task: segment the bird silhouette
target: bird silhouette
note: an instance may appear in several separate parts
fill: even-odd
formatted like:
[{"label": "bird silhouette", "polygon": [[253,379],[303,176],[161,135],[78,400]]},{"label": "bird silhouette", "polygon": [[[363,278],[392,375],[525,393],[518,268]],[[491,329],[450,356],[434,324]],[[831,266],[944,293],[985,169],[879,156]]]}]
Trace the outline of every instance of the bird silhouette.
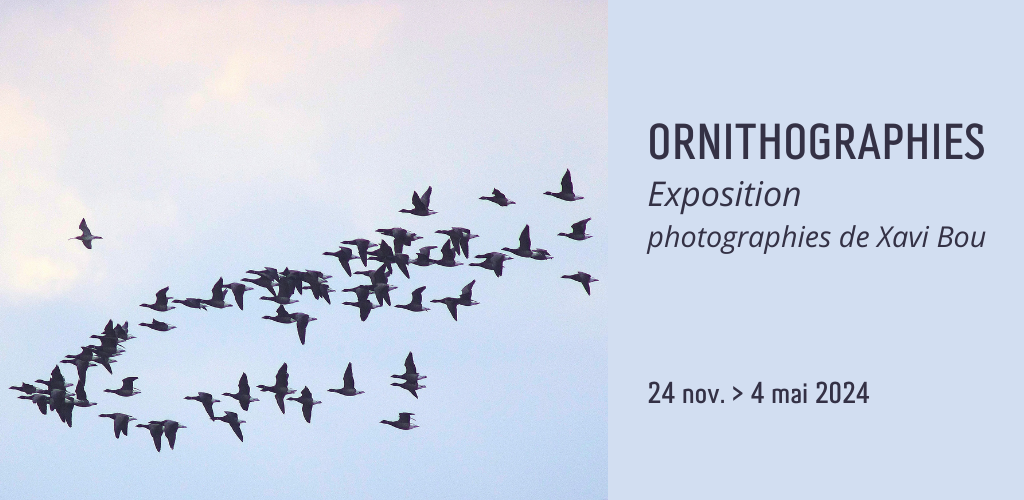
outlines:
[{"label": "bird silhouette", "polygon": [[590,283],[599,281],[587,273],[580,271],[575,274],[571,275],[564,275],[560,277],[570,279],[578,282],[582,284],[587,294],[589,295],[591,294]]},{"label": "bird silhouette", "polygon": [[573,231],[569,233],[558,233],[559,236],[563,236],[577,241],[581,241],[593,237],[590,235],[585,233],[586,227],[591,218],[587,218],[571,225]]},{"label": "bird silhouette", "polygon": [[395,421],[381,420],[381,423],[393,426],[393,427],[404,430],[410,430],[419,426],[411,423],[411,417],[415,413],[404,412],[399,414],[399,419]]},{"label": "bird silhouette", "polygon": [[68,239],[70,240],[74,239],[76,240],[80,240],[87,249],[92,249],[92,244],[93,240],[102,239],[102,237],[93,235],[90,230],[87,224],[85,219],[83,218],[80,223],[79,228],[82,232],[82,235]]},{"label": "bird silhouette", "polygon": [[421,197],[414,191],[412,198],[413,209],[402,209],[398,211],[402,213],[407,213],[419,216],[429,216],[438,212],[429,209],[430,198],[432,191],[432,187],[428,187]]},{"label": "bird silhouette", "polygon": [[238,392],[234,394],[230,393],[224,393],[221,395],[231,397],[237,400],[244,411],[248,411],[250,402],[257,402],[260,400],[251,397],[249,384],[246,373],[243,372],[238,383]]},{"label": "bird silhouette", "polygon": [[483,196],[478,199],[490,201],[502,207],[507,207],[508,205],[515,204],[515,202],[507,198],[502,192],[495,188],[492,192],[492,196]]},{"label": "bird silhouette", "polygon": [[201,403],[211,420],[214,416],[213,404],[220,401],[213,398],[212,394],[204,392],[198,392],[198,396],[187,396],[183,398],[186,400],[193,400]]},{"label": "bird silhouette", "polygon": [[274,386],[258,385],[257,386],[261,391],[274,393],[277,402],[280,410],[284,414],[285,412],[284,399],[286,395],[293,394],[295,390],[288,388],[288,381],[289,375],[287,371],[287,363],[284,362],[277,373]]},{"label": "bird silhouette", "polygon": [[343,387],[339,389],[328,389],[328,392],[332,392],[347,396],[353,396],[365,393],[365,392],[356,390],[354,386],[354,380],[352,372],[352,363],[349,362],[343,376]]},{"label": "bird silhouette", "polygon": [[566,201],[574,201],[583,199],[583,197],[576,195],[573,190],[573,183],[572,183],[570,171],[567,169],[561,180],[561,190],[558,192],[552,192],[548,191],[544,192],[545,195],[549,195]]},{"label": "bird silhouette", "polygon": [[175,308],[174,306],[168,306],[168,299],[172,299],[174,297],[168,297],[167,294],[169,287],[165,287],[156,293],[156,301],[152,304],[140,304],[141,307],[146,307],[161,312],[165,312]]},{"label": "bird silhouette", "polygon": [[313,406],[317,404],[321,404],[323,402],[314,400],[307,385],[301,392],[299,397],[290,397],[286,399],[301,403],[303,415],[307,423],[311,423],[311,417]]}]

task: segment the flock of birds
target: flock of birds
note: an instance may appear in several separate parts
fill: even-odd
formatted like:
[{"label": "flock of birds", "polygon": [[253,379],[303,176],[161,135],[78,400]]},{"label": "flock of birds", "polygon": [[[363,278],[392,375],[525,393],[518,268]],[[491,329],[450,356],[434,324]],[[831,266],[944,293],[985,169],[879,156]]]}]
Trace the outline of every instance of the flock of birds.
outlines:
[{"label": "flock of birds", "polygon": [[[447,237],[440,249],[441,260],[431,259],[431,251],[438,246],[421,246],[414,257],[402,252],[421,236],[399,227],[376,230],[393,241],[390,245],[384,238],[378,244],[362,238],[343,241],[340,249],[322,254],[337,258],[347,275],[364,275],[370,282],[341,290],[355,294],[356,300],[341,303],[358,308],[361,321],[366,321],[371,310],[392,304],[390,292],[398,288],[388,281],[395,267],[408,279],[410,265],[453,267],[463,265],[455,256],[470,257],[469,241],[479,236],[461,227],[435,231]],[[298,302],[293,296],[308,290],[315,299],[331,302],[330,276],[315,270],[265,269],[246,271],[251,276],[226,285],[221,277],[214,285],[209,299],[191,297],[178,300],[168,296],[169,286],[159,290],[153,303],[139,305],[157,312],[166,312],[176,308],[172,303],[195,309],[239,307],[243,311],[245,293],[254,290],[249,284],[266,289],[268,294],[258,298],[278,304],[275,315],[262,318],[284,324],[295,324],[300,342],[304,346],[308,324],[318,319],[301,312],[288,312],[284,307]],[[100,344],[83,346],[78,354],[67,355],[53,368],[49,379],[36,379],[42,387],[27,383],[10,388],[25,394],[17,397],[33,402],[44,416],[51,410],[71,428],[74,408],[95,406],[85,391],[88,368],[101,366],[112,374],[111,364],[125,352],[123,344],[136,337],[129,334],[129,323],[116,324],[110,319],[101,334],[90,336]],[[308,386],[304,387],[297,397],[286,397],[298,391],[289,387],[288,365],[284,362],[278,371],[273,385],[256,385],[260,391],[272,393],[283,415],[286,400],[300,404],[305,421],[311,423],[313,407],[323,402],[315,400]],[[217,416],[213,404],[222,402],[207,391],[183,399],[200,402],[210,420],[227,423],[240,441],[244,441],[239,414],[231,410]],[[178,430],[188,428],[175,420],[164,419],[138,423],[135,427],[148,429],[157,451],[161,450],[163,437],[173,451]],[[426,388],[418,382],[426,377],[419,373],[411,351],[405,359],[405,372],[391,376],[402,381],[390,384],[403,389],[418,399],[418,390]],[[527,224],[520,234],[518,248],[501,248],[513,256],[543,261],[553,258],[547,250],[533,247]],[[480,304],[472,298],[474,280],[463,287],[459,296],[434,299],[429,302],[444,304],[454,320],[458,321],[458,308]],[[502,276],[504,262],[513,258],[499,250],[475,256],[483,261],[468,264],[492,271],[498,277]],[[247,374],[243,372],[238,382],[238,392],[221,394],[237,401],[241,410],[247,412],[251,403],[260,401],[252,396]],[[412,193],[412,208],[398,211],[423,217],[435,214],[429,207],[432,186],[422,194]],[[98,416],[113,419],[115,439],[126,434],[135,417],[124,413],[105,413]],[[574,193],[570,172],[567,170],[561,180],[561,191],[543,193],[569,202],[584,199]],[[355,388],[352,365],[348,363],[343,376],[343,387],[327,390],[343,396],[355,396],[365,393]],[[423,304],[424,285],[412,290],[410,303],[394,305],[412,312],[430,311]],[[102,391],[126,398],[141,394],[134,384],[138,377],[130,376],[122,379],[122,387]],[[590,238],[586,231],[589,218],[572,224],[570,232],[557,234],[578,242]],[[400,412],[397,420],[380,420],[385,424],[404,430],[416,428],[410,412]],[[79,225],[82,235],[70,239],[80,240],[87,249],[91,249],[94,241],[103,238],[92,234],[84,218]],[[590,284],[599,280],[581,271],[561,277],[581,283],[587,294],[591,293]],[[61,372],[60,363],[75,365],[78,376],[74,391]],[[479,197],[503,207],[516,204],[495,188],[490,196]],[[138,324],[165,333],[177,327],[155,319]],[[350,263],[358,259],[366,270],[352,271]],[[233,295],[234,304],[226,302],[228,290]],[[380,262],[379,266],[370,268],[369,261]]]}]

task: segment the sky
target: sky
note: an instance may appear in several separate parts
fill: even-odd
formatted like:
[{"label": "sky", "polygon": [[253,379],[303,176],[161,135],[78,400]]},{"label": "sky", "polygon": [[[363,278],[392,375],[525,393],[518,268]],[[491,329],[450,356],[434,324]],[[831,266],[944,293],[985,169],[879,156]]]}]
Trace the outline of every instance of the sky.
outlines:
[{"label": "sky", "polygon": [[[89,370],[88,390],[97,407],[76,410],[73,429],[10,393],[0,400],[0,482],[12,497],[46,497],[74,490],[80,498],[153,498],[329,495],[359,498],[605,498],[607,494],[607,336],[602,282],[589,297],[578,283],[558,278],[582,270],[601,278],[606,268],[607,142],[607,5],[603,2],[158,2],[150,3],[5,4],[0,10],[0,277],[0,378],[12,386],[46,376],[60,358],[78,351],[109,320],[130,322],[133,335],[113,371]],[[470,243],[473,255],[516,245],[524,224],[530,224],[533,243],[555,255],[549,262],[510,260],[501,279],[477,267],[412,269],[412,279],[394,275],[394,300],[405,304],[412,289],[425,284],[424,300],[457,294],[472,279],[477,307],[462,310],[456,323],[441,304],[422,314],[387,308],[375,310],[364,324],[339,291],[330,306],[305,295],[291,309],[317,316],[301,346],[293,327],[260,319],[277,308],[249,291],[245,311],[176,309],[162,314],[138,307],[166,285],[174,297],[206,297],[218,277],[233,282],[262,267],[324,270],[336,291],[364,281],[346,277],[335,259],[321,255],[347,238],[375,238],[375,229],[402,226],[425,237],[412,246],[443,244],[435,230],[463,225],[481,236]],[[293,402],[284,416],[268,396],[243,413],[244,444],[222,422],[209,422],[200,404],[182,399],[197,392],[233,392],[243,370],[252,384],[271,384],[281,362],[288,362],[292,388],[308,386],[319,401],[309,425]],[[143,420],[175,419],[184,424],[174,449],[156,453],[145,428],[115,441],[110,420],[95,416],[119,410]],[[418,400],[390,383],[411,350],[425,379]],[[397,212],[431,185],[433,217],[421,218]],[[568,203],[540,194],[556,190],[567,168],[583,201]],[[350,361],[361,395],[350,399],[330,393]],[[578,243],[555,235],[588,216],[592,238]],[[403,411],[415,412],[419,428],[406,432],[379,424]],[[100,239],[90,252],[72,238],[83,216]],[[101,391],[135,375],[141,395],[125,399]],[[505,208],[478,199],[498,187],[518,204]],[[179,327],[165,334],[136,326],[155,317]],[[223,396],[214,409],[238,411],[237,404]]]}]

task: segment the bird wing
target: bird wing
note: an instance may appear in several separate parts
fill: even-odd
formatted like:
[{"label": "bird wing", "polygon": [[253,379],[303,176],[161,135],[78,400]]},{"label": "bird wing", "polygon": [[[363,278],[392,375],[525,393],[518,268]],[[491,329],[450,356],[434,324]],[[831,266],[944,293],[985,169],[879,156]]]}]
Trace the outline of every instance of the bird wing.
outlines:
[{"label": "bird wing", "polygon": [[496,188],[492,190],[492,195],[499,198],[505,198],[505,195]]},{"label": "bird wing", "polygon": [[413,413],[409,413],[405,412],[406,413],[399,413],[399,418],[398,422],[401,424],[409,424],[410,422],[411,415],[413,415]]},{"label": "bird wing", "polygon": [[285,310],[284,305],[279,305],[279,306],[276,312],[277,316],[289,316],[290,314]]},{"label": "bird wing", "polygon": [[55,365],[55,368],[51,372],[51,382],[55,385],[59,384],[62,388],[66,384],[63,376],[59,368],[59,365]]},{"label": "bird wing", "polygon": [[441,249],[442,256],[442,260],[454,260],[454,252],[452,249],[451,240],[445,242]]},{"label": "bird wing", "polygon": [[88,400],[85,388],[85,378],[81,378],[76,386],[76,391],[75,393],[77,398],[83,401],[87,401]]},{"label": "bird wing", "polygon": [[573,193],[573,186],[570,171],[567,169],[561,180],[561,188],[563,193]]},{"label": "bird wing", "polygon": [[212,289],[212,299],[210,300],[216,301],[220,300],[221,302],[224,298],[223,276],[215,283]]},{"label": "bird wing", "polygon": [[308,324],[309,320],[309,316],[305,314],[300,313],[296,313],[297,321],[297,329],[299,338],[302,345],[305,343],[306,328]]},{"label": "bird wing", "polygon": [[236,304],[240,310],[243,310],[243,297],[245,290],[245,286],[235,286],[231,288],[232,292],[235,299]]},{"label": "bird wing", "polygon": [[236,435],[239,439],[239,440],[244,442],[243,434],[242,433],[239,422],[235,421],[236,422],[230,422],[229,424]]},{"label": "bird wing", "polygon": [[526,225],[523,230],[519,238],[519,245],[520,249],[529,250],[531,246],[531,242],[529,229],[529,225]]},{"label": "bird wing", "polygon": [[425,259],[429,259],[429,255],[432,249],[437,248],[436,246],[424,246],[419,249],[417,253],[418,256]]},{"label": "bird wing", "polygon": [[167,439],[169,445],[172,450],[175,444],[176,434],[178,428],[177,425],[169,425],[165,424],[163,427],[163,432]]},{"label": "bird wing", "polygon": [[122,390],[129,391],[133,391],[133,382],[139,378],[137,377],[127,377],[123,379]]},{"label": "bird wing", "polygon": [[573,233],[581,234],[585,232],[587,224],[591,218],[586,219],[582,220],[571,225]]},{"label": "bird wing", "polygon": [[304,403],[302,406],[302,412],[305,420],[309,423],[311,422],[311,416],[312,410],[314,405],[309,403]]},{"label": "bird wing", "polygon": [[161,439],[163,432],[163,426],[150,425],[149,427],[151,435],[154,441],[155,446],[158,452],[161,450],[161,446],[162,444]]},{"label": "bird wing", "polygon": [[213,418],[214,416],[213,406],[213,402],[212,398],[205,399],[207,400],[202,401],[204,408],[210,417]]},{"label": "bird wing", "polygon": [[588,295],[592,294],[591,293],[590,285],[589,281],[583,281],[581,282],[584,288]]},{"label": "bird wing", "polygon": [[472,295],[472,289],[475,283],[475,279],[468,284],[462,288],[460,299],[467,300],[471,299]]},{"label": "bird wing", "polygon": [[453,318],[453,319],[457,321],[457,303],[454,301],[447,301],[445,302]]},{"label": "bird wing", "polygon": [[83,218],[80,223],[79,228],[83,233],[82,237],[88,237],[92,235],[91,231],[90,230],[87,225],[86,220]]},{"label": "bird wing", "polygon": [[412,196],[412,203],[415,209],[422,209],[425,207],[424,206],[420,197],[416,191],[415,190]]},{"label": "bird wing", "polygon": [[300,397],[309,399],[312,398],[311,392],[308,388],[308,386],[307,386],[305,387],[304,387],[300,394]]},{"label": "bird wing", "polygon": [[250,395],[250,388],[247,377],[247,374],[243,372],[239,380],[238,385],[239,391],[239,395]]},{"label": "bird wing", "polygon": [[166,306],[168,301],[167,294],[169,287],[165,287],[156,293],[156,304]]},{"label": "bird wing", "polygon": [[412,299],[410,304],[422,304],[422,293],[426,287],[422,286],[412,291]]},{"label": "bird wing", "polygon": [[373,307],[367,300],[362,300],[359,302],[360,306],[360,317],[361,321],[365,321],[370,313]]},{"label": "bird wing", "polygon": [[432,191],[432,186],[428,186],[428,188],[420,198],[422,204],[424,209],[428,209],[430,202],[430,198]]},{"label": "bird wing", "polygon": [[413,357],[413,353],[411,351],[407,356],[405,362],[406,374],[413,374],[417,373],[416,368]]},{"label": "bird wing", "polygon": [[276,375],[276,385],[280,387],[287,387],[289,375],[287,371],[287,363],[283,363]]},{"label": "bird wing", "polygon": [[352,372],[352,366],[351,361],[347,367],[344,374],[343,378],[344,388],[349,389],[354,389],[354,380]]},{"label": "bird wing", "polygon": [[285,396],[283,392],[282,393],[278,393],[274,396],[283,415],[285,412],[284,398]]}]

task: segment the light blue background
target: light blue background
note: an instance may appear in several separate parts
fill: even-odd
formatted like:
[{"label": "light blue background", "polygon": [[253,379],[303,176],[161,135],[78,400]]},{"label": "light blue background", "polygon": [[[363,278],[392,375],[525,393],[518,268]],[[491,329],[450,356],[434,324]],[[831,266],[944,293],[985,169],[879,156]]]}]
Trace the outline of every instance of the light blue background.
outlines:
[{"label": "light blue background", "polygon": [[[612,2],[609,10],[611,242],[613,314],[609,326],[609,436],[610,498],[1020,498],[1020,362],[1020,184],[1021,123],[1019,7],[1013,3],[879,2],[837,3],[805,2]],[[859,144],[864,123],[873,123],[879,140],[883,123],[960,123],[983,123],[985,155],[980,161],[906,160],[906,137],[892,160],[788,160],[694,160],[652,160],[648,153],[648,130],[655,122],[692,124],[729,123],[830,124],[853,123]],[[671,225],[678,230],[782,230],[785,225],[832,230],[832,245],[826,249],[792,249],[724,255],[711,249],[657,249],[645,256],[648,233]],[[687,214],[645,206],[654,180],[675,186],[734,187],[741,181],[802,188],[799,208],[697,208]],[[648,404],[650,381],[673,382],[677,398],[684,387],[720,388],[726,404]],[[814,404],[816,381],[868,381],[869,404]],[[926,249],[875,249],[879,225],[931,231]],[[936,249],[939,226],[988,232],[982,249]],[[811,404],[771,405],[771,387],[797,387],[807,382]],[[869,249],[838,249],[838,236],[854,224],[872,232]],[[747,398],[757,381],[763,381],[768,400],[761,405]],[[745,393],[732,402],[733,384]]]}]

